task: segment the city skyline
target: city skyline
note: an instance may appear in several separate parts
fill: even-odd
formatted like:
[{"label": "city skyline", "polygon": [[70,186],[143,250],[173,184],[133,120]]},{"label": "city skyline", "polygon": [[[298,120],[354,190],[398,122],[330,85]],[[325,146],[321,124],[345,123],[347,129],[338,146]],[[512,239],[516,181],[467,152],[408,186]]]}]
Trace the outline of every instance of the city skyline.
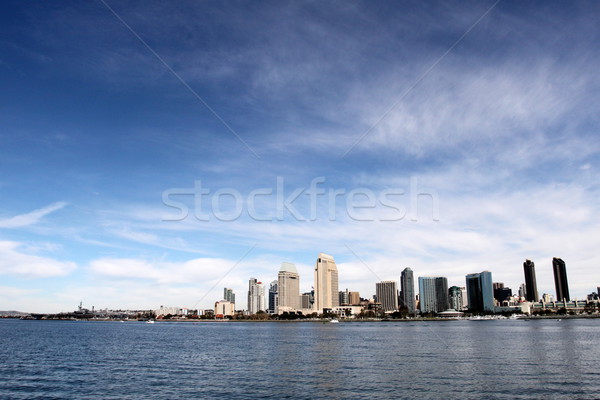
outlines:
[{"label": "city skyline", "polygon": [[600,9],[593,3],[568,4],[555,2],[389,3],[156,3],[68,2],[59,3],[5,1],[0,4],[0,102],[2,106],[0,178],[0,309],[53,312],[68,311],[81,301],[97,307],[143,309],[176,304],[210,308],[226,286],[236,292],[239,307],[245,307],[249,276],[272,283],[282,261],[294,262],[301,278],[300,293],[310,292],[315,256],[320,250],[336,256],[340,287],[373,295],[376,281],[397,280],[407,265],[419,276],[446,276],[450,286],[464,286],[464,275],[486,269],[516,292],[523,279],[523,259],[534,260],[538,294],[556,293],[551,258],[560,257],[568,263],[569,298],[582,298],[600,283],[598,238],[600,147],[597,74]]},{"label": "city skyline", "polygon": [[[253,277],[249,279],[246,288],[248,302],[243,307],[241,302],[236,302],[235,289],[223,287],[223,297],[218,299],[215,304],[225,301],[234,304],[233,310],[246,310],[252,314],[261,311],[270,312],[271,304],[281,305],[279,298],[281,283],[285,283],[291,287],[291,292],[288,297],[293,305],[287,305],[285,311],[298,311],[302,308],[302,300],[303,292],[300,288],[300,275],[294,263],[282,262],[277,274],[278,278],[270,283],[268,287],[258,279]],[[481,311],[492,311],[497,279],[493,278],[493,291],[491,271],[484,271],[480,273],[468,273],[463,276],[463,284],[451,286],[447,277],[441,276],[433,277],[416,275],[419,284],[412,291],[412,304],[419,303],[417,297],[423,287],[430,297],[426,301],[426,312],[435,312],[444,311],[443,307],[452,308],[451,288],[458,288],[463,290],[462,297],[463,304],[476,303],[471,295],[467,298],[469,281],[475,279],[477,288],[470,293],[478,291],[481,303],[485,299],[486,307],[482,303],[468,310]],[[360,298],[369,299],[378,298],[380,288],[387,298],[393,290],[386,286],[396,287],[396,309],[400,308],[404,299],[404,293],[402,289],[403,278],[406,274],[406,281],[414,284],[414,272],[410,267],[406,267],[401,272],[399,280],[374,281],[368,285],[374,286],[371,291],[367,290],[362,292],[352,290],[348,293],[361,293]],[[558,302],[559,293],[569,293],[569,285],[566,279],[566,264],[561,258],[552,257],[552,270],[554,286],[554,290],[543,293]],[[312,269],[315,280],[319,275],[317,270],[320,265],[328,265],[330,270],[334,272],[335,280],[339,280],[339,271],[333,256],[319,252],[316,264]],[[531,260],[527,258],[523,264],[524,273],[523,282],[518,287],[526,288],[528,278],[531,274],[531,269],[536,264]],[[336,294],[341,291],[331,291],[331,296],[333,307],[341,306],[341,301]],[[592,284],[586,294],[579,298],[565,296],[566,302],[574,299],[585,300],[590,291],[595,288]],[[482,295],[481,276],[485,275],[484,284],[487,295]],[[272,303],[271,292],[275,288],[275,302]],[[312,308],[313,312],[317,310],[318,306],[315,301]],[[330,287],[342,288],[339,282]],[[387,311],[392,311],[393,307],[383,307]],[[529,301],[527,292],[522,297]],[[386,298],[386,304],[395,301]],[[421,313],[420,305],[414,308]],[[600,293],[600,287],[598,285],[596,293]],[[171,307],[175,309],[184,305],[180,305]],[[297,291],[297,301],[293,300]],[[543,301],[541,294],[538,301]],[[192,307],[199,307],[197,302]],[[503,288],[505,283],[499,283]],[[274,313],[279,313],[277,307]],[[533,275],[535,282],[535,269]],[[520,289],[513,292],[517,293]]]},{"label": "city skyline", "polygon": [[[525,300],[532,302],[543,301],[540,295],[537,300],[531,300],[530,293],[526,291],[524,295],[519,294],[521,289],[526,287],[527,283],[535,285],[535,263],[527,258],[523,264],[524,273],[523,282],[513,292],[511,286],[492,278],[492,272],[488,271],[465,274],[462,285],[449,285],[447,277],[439,276],[434,277],[417,275],[418,285],[415,292],[413,271],[409,266],[402,270],[399,280],[373,281],[374,290],[361,292],[346,289],[338,290],[339,298],[337,304],[327,307],[318,307],[315,302],[314,309],[336,307],[343,304],[341,294],[363,293],[360,297],[368,300],[375,298],[381,304],[384,311],[396,310],[406,306],[410,314],[421,307],[415,307],[417,296],[423,289],[428,295],[425,308],[429,312],[434,310],[443,311],[443,307],[452,308],[452,294],[450,289],[461,289],[465,293],[460,294],[462,304],[470,304],[470,309],[474,311],[487,312],[494,311],[494,299],[497,299],[497,290],[504,291],[502,296],[507,297],[517,294]],[[298,299],[297,306],[287,306],[286,311],[297,311],[306,307],[302,307],[302,294],[296,297],[295,293],[300,292],[298,284],[301,279],[294,263],[282,262],[278,273],[279,279],[270,285],[277,287],[291,275],[293,279],[293,293],[290,298]],[[543,293],[558,302],[562,292],[569,293],[568,281],[566,283],[566,265],[562,259],[555,257],[551,261],[556,285],[557,279],[556,271],[559,271],[559,282],[564,282],[560,287],[555,285],[555,291]],[[332,256],[320,252],[313,272],[315,280],[319,275],[317,271],[322,257],[327,261],[335,263]],[[594,288],[592,284],[587,294],[576,300],[585,300]],[[576,298],[565,297],[567,302]],[[600,294],[600,285],[595,292]],[[336,266],[336,277],[340,276]],[[333,291],[330,297],[336,297]],[[354,301],[348,304],[358,303]],[[338,288],[343,287],[338,284]],[[405,291],[405,287],[410,290]]]}]

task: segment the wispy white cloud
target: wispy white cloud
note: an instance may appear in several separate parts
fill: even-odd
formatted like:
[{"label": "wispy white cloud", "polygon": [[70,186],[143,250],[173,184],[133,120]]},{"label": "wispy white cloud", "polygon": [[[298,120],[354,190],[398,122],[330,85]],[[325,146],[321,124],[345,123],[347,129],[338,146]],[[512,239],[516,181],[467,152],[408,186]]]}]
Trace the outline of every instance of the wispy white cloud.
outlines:
[{"label": "wispy white cloud", "polygon": [[109,233],[128,240],[142,244],[154,246],[178,251],[182,251],[192,253],[203,253],[200,249],[192,247],[184,239],[180,238],[168,237],[169,238],[159,236],[153,232],[137,230],[132,229],[130,226],[125,225],[117,228],[108,228]]},{"label": "wispy white cloud", "polygon": [[6,219],[0,220],[0,228],[16,228],[25,227],[36,224],[44,217],[49,214],[61,209],[68,204],[65,202],[56,202],[46,206],[28,213],[19,215]]},{"label": "wispy white cloud", "polygon": [[7,300],[16,297],[31,295],[40,291],[36,289],[25,289],[17,287],[7,286],[0,286],[0,296],[3,300]]},{"label": "wispy white cloud", "polygon": [[25,253],[20,248],[24,244],[11,241],[0,241],[0,274],[28,278],[43,278],[57,276],[64,276],[74,271],[77,267],[75,263],[66,261],[59,261],[48,257],[44,257]]}]

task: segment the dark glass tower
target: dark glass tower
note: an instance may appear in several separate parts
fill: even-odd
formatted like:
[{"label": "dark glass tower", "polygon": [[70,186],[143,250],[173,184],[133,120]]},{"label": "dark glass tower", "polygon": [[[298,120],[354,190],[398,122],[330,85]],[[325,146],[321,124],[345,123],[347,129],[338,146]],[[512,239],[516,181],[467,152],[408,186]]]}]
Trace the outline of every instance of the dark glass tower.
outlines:
[{"label": "dark glass tower", "polygon": [[271,282],[269,289],[269,293],[268,302],[269,304],[268,311],[273,314],[277,313],[278,299],[278,280],[275,280]]},{"label": "dark glass tower", "polygon": [[562,259],[554,257],[552,262],[553,266],[554,277],[556,292],[556,301],[570,301],[567,276],[566,269],[566,264]]},{"label": "dark glass tower", "polygon": [[526,300],[532,302],[538,302],[539,300],[535,270],[535,265],[533,261],[526,259],[527,260],[523,263],[525,279],[526,291]]},{"label": "dark glass tower", "polygon": [[437,307],[438,311],[444,311],[449,309],[449,302],[448,289],[447,278],[443,277],[438,277],[435,281],[435,289],[436,293]]},{"label": "dark glass tower", "polygon": [[413,272],[410,268],[406,268],[402,271],[400,280],[401,286],[401,299],[400,306],[405,306],[411,314],[415,313],[415,300],[414,281]]},{"label": "dark glass tower", "polygon": [[479,273],[470,274],[466,276],[466,284],[469,310],[475,311],[494,312],[495,306],[493,291],[493,285],[491,272],[487,271]]}]

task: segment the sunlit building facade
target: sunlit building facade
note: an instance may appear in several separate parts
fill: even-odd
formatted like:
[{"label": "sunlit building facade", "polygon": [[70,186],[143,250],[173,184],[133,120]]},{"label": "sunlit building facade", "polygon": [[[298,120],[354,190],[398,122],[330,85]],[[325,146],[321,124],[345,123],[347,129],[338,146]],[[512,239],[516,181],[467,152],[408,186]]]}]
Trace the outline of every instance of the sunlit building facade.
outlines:
[{"label": "sunlit building facade", "polygon": [[314,270],[314,311],[322,314],[324,309],[331,309],[339,305],[338,271],[333,256],[323,253],[319,253],[317,261]]}]

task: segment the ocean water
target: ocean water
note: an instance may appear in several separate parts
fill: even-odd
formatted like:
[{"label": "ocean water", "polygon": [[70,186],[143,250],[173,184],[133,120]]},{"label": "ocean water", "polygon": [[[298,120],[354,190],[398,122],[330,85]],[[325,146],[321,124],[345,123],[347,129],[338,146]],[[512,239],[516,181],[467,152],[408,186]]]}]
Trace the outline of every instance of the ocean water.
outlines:
[{"label": "ocean water", "polygon": [[600,319],[594,320],[530,320],[418,322],[317,323],[313,322],[265,323],[207,322],[193,323],[89,322],[0,320],[0,399],[188,399],[213,398],[236,399],[264,398],[333,399],[359,398],[454,399],[549,399],[600,398]]}]

